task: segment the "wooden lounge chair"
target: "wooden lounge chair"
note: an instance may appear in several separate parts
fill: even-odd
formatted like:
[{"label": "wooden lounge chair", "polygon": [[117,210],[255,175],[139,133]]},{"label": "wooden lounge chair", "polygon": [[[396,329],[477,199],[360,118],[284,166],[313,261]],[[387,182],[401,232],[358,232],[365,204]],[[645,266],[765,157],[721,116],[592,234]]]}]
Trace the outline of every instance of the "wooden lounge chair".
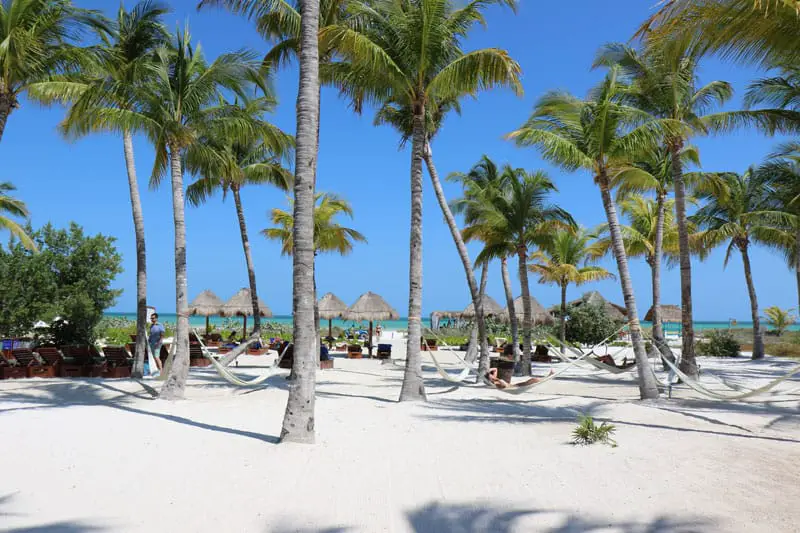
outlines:
[{"label": "wooden lounge chair", "polygon": [[63,361],[63,357],[59,350],[54,346],[39,346],[34,350],[45,363],[54,369],[55,376],[62,377],[61,374]]},{"label": "wooden lounge chair", "polygon": [[28,348],[20,348],[12,350],[12,357],[17,361],[17,365],[26,369],[26,377],[30,378],[35,377],[47,378],[50,377],[55,377],[55,368],[49,365],[45,365],[41,364],[32,351]]},{"label": "wooden lounge chair", "polygon": [[347,349],[347,357],[351,359],[358,359],[362,358],[362,346],[359,344],[348,344]]},{"label": "wooden lounge chair", "polygon": [[392,345],[390,344],[377,344],[377,350],[376,359],[390,359],[391,355]]},{"label": "wooden lounge chair", "polygon": [[94,347],[87,345],[67,345],[60,348],[65,360],[62,365],[62,375],[73,377],[101,377],[104,370],[104,364],[97,359],[100,355]]},{"label": "wooden lounge chair", "polygon": [[10,352],[0,352],[0,379],[19,379],[28,377],[26,368],[18,365],[16,360],[11,356]]},{"label": "wooden lounge chair", "polygon": [[190,367],[206,367],[211,365],[211,363],[199,342],[190,342],[189,347]]},{"label": "wooden lounge chair", "polygon": [[203,341],[207,347],[217,347],[221,346],[222,342],[222,336],[218,333],[212,333],[203,336]]},{"label": "wooden lounge chair", "polygon": [[131,376],[132,367],[134,361],[130,354],[125,347],[119,346],[106,346],[103,350],[105,358],[105,366],[101,377],[114,379],[119,378],[126,378]]},{"label": "wooden lounge chair", "polygon": [[438,349],[437,343],[437,339],[425,339],[425,342],[427,346],[428,351],[437,351]]}]

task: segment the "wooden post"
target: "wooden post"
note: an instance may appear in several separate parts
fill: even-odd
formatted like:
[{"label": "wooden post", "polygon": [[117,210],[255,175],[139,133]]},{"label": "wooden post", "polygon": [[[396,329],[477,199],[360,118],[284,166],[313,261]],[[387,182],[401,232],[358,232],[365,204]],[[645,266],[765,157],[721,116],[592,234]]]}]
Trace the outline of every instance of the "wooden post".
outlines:
[{"label": "wooden post", "polygon": [[368,351],[369,353],[369,357],[371,358],[373,354],[373,347],[372,343],[373,331],[373,322],[374,321],[370,320],[369,325],[369,337],[368,341],[369,347]]}]

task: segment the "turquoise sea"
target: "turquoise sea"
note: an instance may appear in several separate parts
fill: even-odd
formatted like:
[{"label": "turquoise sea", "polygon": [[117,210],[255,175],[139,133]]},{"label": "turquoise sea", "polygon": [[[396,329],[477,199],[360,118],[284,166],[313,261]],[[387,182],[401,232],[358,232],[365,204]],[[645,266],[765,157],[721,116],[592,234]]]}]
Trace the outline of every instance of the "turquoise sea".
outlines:
[{"label": "turquoise sea", "polygon": [[[695,330],[714,329],[727,329],[730,325],[728,321],[699,321],[694,324]],[[408,324],[406,317],[398,320],[380,321],[384,330],[407,330]],[[262,320],[275,323],[290,325],[293,321],[290,315],[276,316]],[[105,316],[112,317],[125,318],[131,320],[137,319],[135,313],[108,312]],[[190,321],[190,326],[199,328],[205,326],[205,316],[191,316]],[[332,320],[332,326],[348,328],[354,325],[353,321],[336,320]],[[159,313],[161,322],[176,322],[176,314]],[[231,319],[218,317],[210,317],[210,324],[221,325]],[[734,327],[737,328],[752,329],[752,322],[738,321]],[[666,328],[667,332],[679,332],[678,324],[667,324]],[[430,318],[422,318],[423,327],[430,327]],[[800,324],[796,324],[788,328],[793,331],[800,331]],[[650,322],[641,322],[644,327],[652,326]],[[248,318],[248,323],[252,325],[252,318]],[[327,321],[323,321],[323,327],[327,325]],[[237,319],[241,324],[241,317]]]}]

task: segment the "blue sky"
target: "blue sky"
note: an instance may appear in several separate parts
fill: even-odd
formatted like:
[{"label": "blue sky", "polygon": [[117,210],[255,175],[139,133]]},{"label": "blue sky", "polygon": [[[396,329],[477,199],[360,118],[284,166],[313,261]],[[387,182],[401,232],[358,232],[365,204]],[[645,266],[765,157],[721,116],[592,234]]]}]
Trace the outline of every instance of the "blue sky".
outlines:
[{"label": "blue sky", "polygon": [[[505,90],[496,90],[464,102],[462,116],[450,116],[434,144],[434,156],[440,175],[466,170],[485,153],[499,163],[548,171],[561,190],[552,200],[569,210],[582,225],[593,226],[605,220],[598,191],[586,172],[567,174],[542,161],[535,149],[520,149],[502,138],[526,119],[536,99],[548,89],[561,88],[583,96],[604,74],[589,69],[595,53],[602,43],[627,40],[651,9],[652,1],[618,0],[612,3],[585,2],[578,8],[557,3],[522,2],[517,14],[495,7],[488,12],[488,29],[475,28],[467,47],[505,47],[522,66],[525,95],[520,98]],[[368,236],[369,244],[357,246],[351,256],[318,256],[318,286],[320,294],[332,290],[349,304],[368,289],[382,295],[403,315],[407,315],[410,152],[398,150],[398,138],[390,128],[373,126],[371,111],[357,117],[333,90],[324,90],[317,190],[336,192],[351,201],[356,215],[351,225]],[[64,113],[59,107],[47,109],[23,100],[23,106],[10,117],[0,148],[0,180],[13,182],[30,209],[34,227],[50,221],[61,227],[74,220],[89,232],[115,235],[126,268],[114,284],[124,292],[113,310],[128,311],[135,309],[135,249],[121,139],[113,135],[96,135],[68,144],[55,130]],[[225,300],[248,283],[233,203],[218,196],[200,208],[187,208],[189,298],[209,287]],[[171,196],[167,182],[157,191],[146,188],[154,153],[144,138],[135,140],[136,158],[144,208],[148,252],[148,301],[163,312],[174,312],[174,269]],[[464,308],[469,302],[464,272],[426,176],[424,195],[424,245],[423,312]],[[280,256],[279,244],[265,241],[257,232],[268,226],[269,209],[286,206],[286,195],[270,188],[250,188],[242,190],[261,296],[276,314],[291,313],[291,259]],[[717,250],[704,262],[694,261],[694,307],[697,320],[750,320],[749,303],[739,256],[723,270],[723,250]],[[173,0],[174,12],[165,19],[170,28],[188,21],[195,42],[200,42],[208,58],[245,46],[264,54],[268,47],[246,21],[219,10],[195,11],[196,0]],[[777,141],[748,130],[729,135],[697,140],[705,169],[742,171],[763,158]],[[760,305],[796,306],[795,278],[782,259],[770,251],[755,248],[752,261]],[[289,133],[295,129],[296,67],[279,72],[275,81],[280,104],[272,120]],[[738,106],[748,82],[759,75],[758,71],[709,59],[702,67],[702,81],[721,79],[732,82],[738,94],[727,108]],[[651,305],[649,269],[643,260],[633,260],[631,266],[641,315]],[[575,299],[585,290],[598,289],[609,299],[623,303],[618,282],[608,281],[570,289],[568,296]],[[663,303],[680,303],[679,272],[665,269],[662,283]],[[558,302],[558,288],[536,283],[532,276],[532,293],[545,307]],[[504,299],[499,263],[490,267],[488,293],[502,303]],[[111,16],[118,2],[108,0],[76,0],[78,6],[107,10]],[[450,200],[461,193],[457,185],[445,184],[445,192]],[[616,270],[611,260],[604,266]]]}]

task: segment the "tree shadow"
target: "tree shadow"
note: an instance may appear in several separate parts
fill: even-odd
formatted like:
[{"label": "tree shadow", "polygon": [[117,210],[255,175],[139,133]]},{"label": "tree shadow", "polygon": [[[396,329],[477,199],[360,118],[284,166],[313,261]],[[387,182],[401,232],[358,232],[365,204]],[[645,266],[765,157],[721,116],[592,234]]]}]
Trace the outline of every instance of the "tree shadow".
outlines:
[{"label": "tree shadow", "polygon": [[[34,526],[18,527],[1,530],[7,533],[83,533],[101,531],[107,530],[107,528],[78,521],[60,521]],[[14,492],[0,497],[0,516],[21,516],[20,513],[7,512],[2,510],[3,507],[8,505],[18,493]]]}]

